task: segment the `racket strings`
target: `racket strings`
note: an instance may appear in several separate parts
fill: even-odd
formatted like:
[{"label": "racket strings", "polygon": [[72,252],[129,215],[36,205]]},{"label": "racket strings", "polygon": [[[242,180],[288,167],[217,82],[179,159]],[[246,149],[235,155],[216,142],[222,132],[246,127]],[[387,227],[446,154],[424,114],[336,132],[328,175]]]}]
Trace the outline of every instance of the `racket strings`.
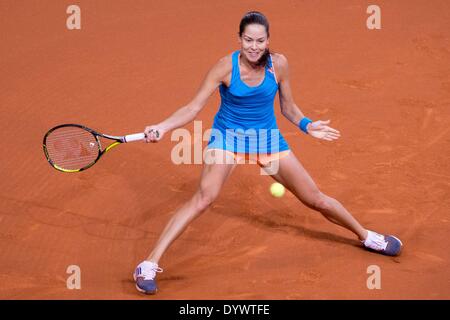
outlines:
[{"label": "racket strings", "polygon": [[82,169],[94,163],[98,156],[100,147],[97,140],[93,134],[79,127],[70,127],[69,126],[59,128],[51,132],[46,138],[45,143],[48,157],[53,164],[63,169],[72,170]]}]

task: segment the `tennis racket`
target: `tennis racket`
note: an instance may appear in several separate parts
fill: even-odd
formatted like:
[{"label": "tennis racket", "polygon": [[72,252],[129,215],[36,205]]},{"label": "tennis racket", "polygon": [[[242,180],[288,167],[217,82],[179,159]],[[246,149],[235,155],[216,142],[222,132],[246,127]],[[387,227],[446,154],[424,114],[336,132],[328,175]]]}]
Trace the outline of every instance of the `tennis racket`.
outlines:
[{"label": "tennis racket", "polygon": [[[89,168],[95,164],[101,157],[105,153],[120,144],[135,141],[140,141],[146,138],[145,133],[139,133],[122,136],[115,136],[99,133],[94,130],[84,126],[76,124],[63,124],[50,129],[45,135],[43,141],[43,148],[45,156],[49,164],[54,168],[63,172],[79,172]],[[101,140],[114,141],[103,149]],[[160,134],[156,131],[157,137]]]}]

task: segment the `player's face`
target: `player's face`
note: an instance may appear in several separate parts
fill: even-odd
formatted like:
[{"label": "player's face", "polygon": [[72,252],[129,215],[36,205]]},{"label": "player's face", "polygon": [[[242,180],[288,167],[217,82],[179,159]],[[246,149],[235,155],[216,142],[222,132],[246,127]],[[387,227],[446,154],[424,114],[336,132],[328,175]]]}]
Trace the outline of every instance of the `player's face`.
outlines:
[{"label": "player's face", "polygon": [[240,38],[241,47],[241,51],[245,56],[248,61],[255,63],[260,59],[262,55],[265,51],[269,44],[269,41],[266,30],[264,26],[259,24],[251,24],[246,26],[246,27]]}]

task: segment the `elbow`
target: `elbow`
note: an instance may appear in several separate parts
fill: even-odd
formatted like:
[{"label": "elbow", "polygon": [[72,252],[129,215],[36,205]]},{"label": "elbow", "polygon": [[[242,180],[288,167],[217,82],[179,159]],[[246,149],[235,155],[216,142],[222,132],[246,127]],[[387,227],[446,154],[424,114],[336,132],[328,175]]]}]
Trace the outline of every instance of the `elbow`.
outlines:
[{"label": "elbow", "polygon": [[186,107],[186,108],[191,116],[193,120],[195,118],[200,111],[201,109],[201,107],[196,105],[189,105],[187,106]]}]

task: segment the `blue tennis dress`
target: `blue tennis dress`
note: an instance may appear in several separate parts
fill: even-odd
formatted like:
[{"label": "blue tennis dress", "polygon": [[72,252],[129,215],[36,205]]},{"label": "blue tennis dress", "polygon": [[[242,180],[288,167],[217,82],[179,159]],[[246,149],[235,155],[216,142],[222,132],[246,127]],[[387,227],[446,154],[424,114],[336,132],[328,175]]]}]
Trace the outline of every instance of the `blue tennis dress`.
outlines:
[{"label": "blue tennis dress", "polygon": [[252,154],[271,154],[289,150],[289,146],[281,134],[278,128],[274,112],[274,100],[278,89],[278,85],[273,70],[271,56],[265,68],[265,73],[264,80],[257,86],[249,86],[241,80],[238,59],[240,51],[239,50],[232,53],[232,71],[231,82],[229,87],[223,84],[220,85],[221,104],[219,110],[215,116],[210,139],[208,143],[208,149],[221,149],[233,152]]}]

